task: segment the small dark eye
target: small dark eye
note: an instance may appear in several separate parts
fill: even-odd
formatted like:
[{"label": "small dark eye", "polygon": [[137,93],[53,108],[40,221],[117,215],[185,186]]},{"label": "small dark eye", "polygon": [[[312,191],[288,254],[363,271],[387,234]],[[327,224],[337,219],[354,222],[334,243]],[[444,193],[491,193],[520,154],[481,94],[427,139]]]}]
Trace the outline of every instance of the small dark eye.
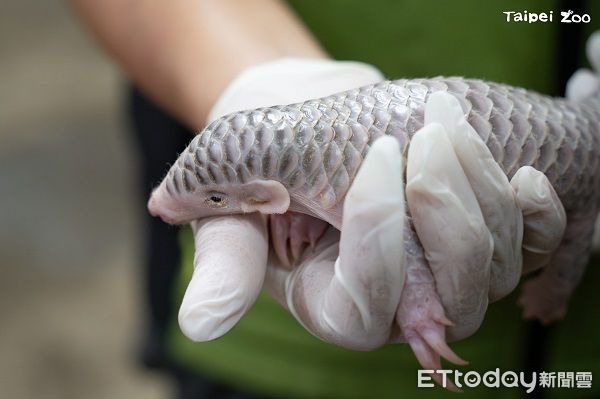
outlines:
[{"label": "small dark eye", "polygon": [[225,207],[226,205],[226,195],[221,193],[215,192],[213,192],[208,195],[205,201],[208,206],[215,208]]}]

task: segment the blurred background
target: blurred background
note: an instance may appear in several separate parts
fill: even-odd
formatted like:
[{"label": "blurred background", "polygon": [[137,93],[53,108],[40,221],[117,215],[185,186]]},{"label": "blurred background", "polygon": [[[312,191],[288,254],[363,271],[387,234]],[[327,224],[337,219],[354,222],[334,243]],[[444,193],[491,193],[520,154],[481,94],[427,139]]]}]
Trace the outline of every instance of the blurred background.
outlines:
[{"label": "blurred background", "polygon": [[[138,154],[125,113],[126,81],[76,22],[66,4],[58,0],[3,0],[0,24],[0,398],[21,399],[172,398],[174,389],[164,375],[143,369],[138,362],[144,329],[145,310],[141,272],[143,217],[145,210],[139,206],[137,172]],[[380,2],[391,9],[384,24],[380,12],[365,13],[359,6],[344,8],[341,2],[297,1],[290,3],[333,56],[340,59],[358,59],[375,64],[389,76],[413,76],[462,74],[507,82],[558,95],[564,83],[552,84],[555,75],[570,76],[572,65],[566,65],[565,74],[527,54],[538,52],[541,59],[551,59],[551,26],[508,25],[494,16],[504,9],[521,9],[518,0],[494,3],[495,11],[482,11],[489,3],[467,1],[461,10],[452,3],[449,11],[438,7],[441,2]],[[568,318],[552,331],[552,352],[543,341],[544,334],[519,321],[515,295],[490,309],[490,316],[478,334],[466,342],[457,343],[458,353],[470,359],[486,347],[493,355],[477,367],[499,367],[516,363],[535,369],[526,358],[549,353],[548,370],[600,370],[597,307],[598,267],[590,267],[573,301]],[[387,352],[389,363],[399,366],[386,372],[412,380],[417,366],[406,347],[396,347]],[[359,375],[367,368],[380,375],[380,358],[353,353]],[[251,340],[231,350],[245,349],[255,368],[264,349]],[[209,345],[193,345],[179,337],[182,353],[192,360],[201,359],[194,350],[211,350]],[[318,351],[334,349],[302,334],[302,338]],[[286,324],[282,334],[294,339],[303,332],[291,318],[286,322],[298,329],[292,335]],[[423,23],[413,15],[424,15],[438,30],[414,28]],[[346,360],[335,355],[327,363],[334,372]],[[346,386],[348,393],[365,389],[362,379]],[[459,17],[469,21],[470,27],[483,35],[466,33]],[[301,363],[305,346],[298,345],[293,362]],[[361,25],[350,41],[347,28]],[[258,329],[249,322],[246,328],[264,334],[262,323]],[[556,7],[558,2],[547,0],[541,9]],[[456,37],[461,38],[460,46],[447,45]],[[498,45],[490,46],[486,40],[495,36]],[[405,17],[401,26],[395,25],[398,14]],[[212,359],[201,366],[216,368]],[[316,375],[311,383],[325,385]],[[405,38],[417,31],[413,43]],[[389,48],[406,50],[411,56]],[[490,390],[477,397],[490,397]],[[503,397],[505,392],[493,391]]]},{"label": "blurred background", "polygon": [[135,154],[129,142],[122,110],[122,84],[115,68],[97,49],[72,16],[66,4],[60,1],[3,0],[0,19],[0,255],[0,398],[167,398],[171,387],[160,376],[143,371],[135,362],[142,315],[138,257],[139,239],[136,233],[142,210],[133,203],[135,184],[133,180]]}]

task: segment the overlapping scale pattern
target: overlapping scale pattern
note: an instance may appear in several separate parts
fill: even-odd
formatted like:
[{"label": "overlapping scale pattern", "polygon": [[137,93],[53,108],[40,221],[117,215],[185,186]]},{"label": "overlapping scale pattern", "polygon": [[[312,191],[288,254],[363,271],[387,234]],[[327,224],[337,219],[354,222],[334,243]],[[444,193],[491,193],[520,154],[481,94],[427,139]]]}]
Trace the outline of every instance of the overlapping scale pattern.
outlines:
[{"label": "overlapping scale pattern", "polygon": [[173,195],[182,191],[193,192],[197,187],[232,182],[244,182],[256,176],[279,180],[293,193],[301,195],[327,209],[342,201],[371,143],[384,134],[392,135],[398,139],[405,156],[413,134],[423,126],[425,101],[430,94],[437,91],[446,91],[458,99],[470,122],[510,178],[520,166],[530,165],[545,173],[561,198],[567,210],[590,205],[597,197],[599,173],[600,98],[596,97],[580,104],[552,98],[522,89],[484,81],[439,77],[441,78],[388,81],[297,104],[278,106],[230,114],[212,123],[195,138],[170,171],[167,188]]}]

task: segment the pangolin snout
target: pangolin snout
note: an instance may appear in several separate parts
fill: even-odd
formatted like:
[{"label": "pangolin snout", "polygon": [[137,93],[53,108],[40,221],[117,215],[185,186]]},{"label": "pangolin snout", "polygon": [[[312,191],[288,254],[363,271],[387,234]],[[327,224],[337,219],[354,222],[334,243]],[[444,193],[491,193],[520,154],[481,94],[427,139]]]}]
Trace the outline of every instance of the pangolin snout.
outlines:
[{"label": "pangolin snout", "polygon": [[155,217],[160,217],[165,222],[169,224],[182,224],[189,221],[189,215],[185,214],[188,212],[182,211],[179,201],[178,201],[171,196],[164,187],[164,183],[161,183],[152,193],[148,202],[147,207],[150,214]]}]

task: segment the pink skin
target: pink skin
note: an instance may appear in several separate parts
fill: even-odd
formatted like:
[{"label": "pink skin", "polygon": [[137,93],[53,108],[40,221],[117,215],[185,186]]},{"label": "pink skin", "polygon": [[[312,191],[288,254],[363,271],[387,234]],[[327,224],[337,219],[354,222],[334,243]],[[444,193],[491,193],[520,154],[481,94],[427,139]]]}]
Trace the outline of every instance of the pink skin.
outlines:
[{"label": "pink skin", "polygon": [[275,214],[270,216],[270,235],[272,244],[275,252],[283,265],[290,268],[293,264],[299,260],[301,255],[307,248],[313,250],[318,240],[323,234],[328,227],[328,223],[322,220],[300,213],[290,211],[280,215]]}]

